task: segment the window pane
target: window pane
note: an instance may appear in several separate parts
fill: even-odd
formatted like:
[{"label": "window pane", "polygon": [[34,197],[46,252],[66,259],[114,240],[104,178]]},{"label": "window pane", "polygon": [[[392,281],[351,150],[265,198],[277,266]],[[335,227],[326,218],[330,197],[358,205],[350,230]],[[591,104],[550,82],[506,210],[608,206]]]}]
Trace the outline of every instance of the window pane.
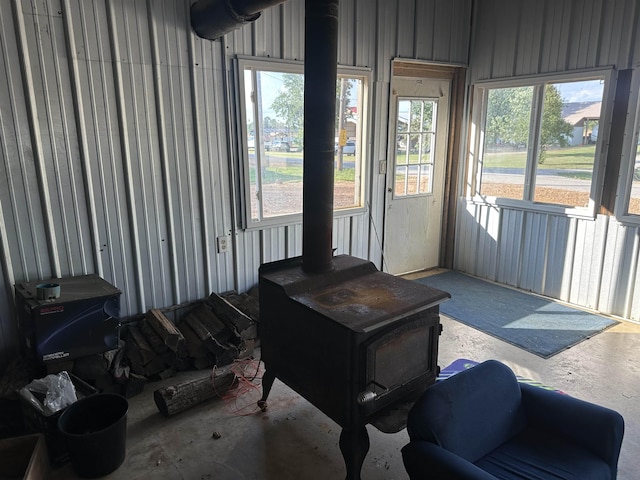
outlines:
[{"label": "window pane", "polygon": [[539,146],[536,170],[534,201],[576,207],[586,207],[589,203],[592,176],[594,167],[597,136],[604,88],[604,80],[591,80],[587,81],[567,82],[545,85]]},{"label": "window pane", "polygon": [[[247,136],[247,163],[245,167],[248,174],[248,186],[250,190],[247,196],[249,203],[248,213],[253,222],[285,215],[300,214],[302,210],[303,150],[304,78],[302,73],[297,73],[258,69],[249,66],[244,69],[244,117]],[[359,113],[362,109],[364,85],[363,78],[339,77],[336,89],[336,162],[334,185],[334,209],[362,207],[362,171],[361,148],[359,148],[361,124]],[[346,135],[346,142],[339,146],[337,141],[342,129]]]},{"label": "window pane", "polygon": [[482,166],[482,175],[480,189],[480,195],[492,196],[515,199],[523,199],[525,176],[531,119],[531,112],[533,96],[533,86],[510,88],[498,88],[489,90],[485,128],[484,151]]},{"label": "window pane", "polygon": [[637,146],[635,152],[635,156],[633,172],[633,177],[630,195],[628,210],[628,214],[633,214],[640,215],[640,137],[639,135]]},{"label": "window pane", "polygon": [[432,193],[432,180],[433,174],[432,176],[433,166],[431,165],[421,165],[420,170],[420,193]]},{"label": "window pane", "polygon": [[[362,193],[360,172],[362,171],[362,162],[361,149],[359,145],[361,120],[359,112],[363,99],[363,82],[360,78],[339,77],[337,86],[336,129],[338,139],[340,130],[346,131],[346,144],[336,151],[336,167],[334,179],[334,206],[336,210],[362,206]],[[342,119],[342,125],[338,124]]]},{"label": "window pane", "polygon": [[430,99],[416,99],[398,99],[396,150],[395,160],[396,174],[394,186],[394,196],[421,195],[432,193],[432,186],[433,156],[432,149],[435,136],[435,118],[437,107],[437,101]]}]

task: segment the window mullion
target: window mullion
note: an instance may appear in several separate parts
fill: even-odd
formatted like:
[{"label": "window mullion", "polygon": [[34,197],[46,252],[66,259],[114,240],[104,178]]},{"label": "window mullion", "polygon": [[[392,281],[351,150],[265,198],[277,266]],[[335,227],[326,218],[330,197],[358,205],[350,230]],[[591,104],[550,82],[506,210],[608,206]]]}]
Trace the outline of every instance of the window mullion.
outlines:
[{"label": "window mullion", "polygon": [[544,97],[544,84],[535,86],[533,95],[528,147],[527,152],[527,161],[525,175],[524,191],[523,195],[525,201],[534,201],[536,173],[537,169],[537,159],[540,152],[540,135]]},{"label": "window mullion", "polygon": [[258,220],[261,221],[264,219],[263,190],[262,167],[262,154],[264,151],[261,135],[262,129],[261,89],[260,76],[257,69],[251,69],[252,81],[252,92],[251,99],[253,108],[254,124],[254,153],[256,161],[256,195],[258,215]]}]

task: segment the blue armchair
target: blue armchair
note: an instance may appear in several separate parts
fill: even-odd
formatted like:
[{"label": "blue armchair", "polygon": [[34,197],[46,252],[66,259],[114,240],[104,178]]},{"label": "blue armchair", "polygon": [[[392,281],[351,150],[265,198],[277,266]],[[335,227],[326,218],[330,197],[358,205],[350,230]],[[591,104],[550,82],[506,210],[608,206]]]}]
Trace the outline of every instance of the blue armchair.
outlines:
[{"label": "blue armchair", "polygon": [[512,479],[595,480],[615,480],[617,473],[617,465],[625,426],[622,416],[615,411],[556,392],[518,382],[514,374],[506,365],[494,360],[489,360],[435,384],[422,395],[410,411],[407,425],[410,441],[402,450],[404,464],[411,480],[508,480]]}]

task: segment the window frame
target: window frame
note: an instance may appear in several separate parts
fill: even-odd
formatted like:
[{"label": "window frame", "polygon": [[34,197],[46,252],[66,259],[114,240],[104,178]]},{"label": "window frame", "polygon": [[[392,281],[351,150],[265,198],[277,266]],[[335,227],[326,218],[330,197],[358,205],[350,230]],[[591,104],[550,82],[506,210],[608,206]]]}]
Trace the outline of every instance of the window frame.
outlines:
[{"label": "window frame", "polygon": [[[472,112],[470,118],[470,140],[467,158],[469,163],[467,196],[473,203],[530,211],[594,219],[601,202],[608,143],[603,140],[609,136],[615,89],[614,73],[612,68],[603,68],[578,71],[477,81],[472,84]],[[534,202],[536,165],[532,159],[536,158],[540,139],[541,110],[544,97],[544,85],[549,84],[596,80],[604,77],[604,82],[601,111],[599,123],[599,132],[594,155],[594,164],[588,206],[582,207],[538,202]],[[530,141],[527,147],[527,162],[525,167],[524,192],[523,196],[529,199],[514,199],[480,195],[479,190],[481,183],[487,103],[489,90],[499,88],[525,87],[534,86],[530,130]]]},{"label": "window frame", "polygon": [[633,174],[635,167],[635,163],[640,135],[640,64],[634,68],[632,75],[626,123],[622,151],[622,159],[618,179],[618,187],[616,204],[614,210],[616,217],[620,222],[629,224],[640,225],[640,214],[629,213],[628,210],[631,199],[631,191],[633,183]]},{"label": "window frame", "polygon": [[[245,93],[245,68],[249,67],[255,70],[266,70],[281,73],[295,73],[304,75],[304,62],[243,56],[238,55],[234,59],[236,80],[235,84],[238,143],[239,198],[241,215],[239,216],[240,228],[247,231],[294,224],[302,222],[302,212],[268,217],[258,221],[252,220],[251,186],[250,177],[247,120],[246,115],[247,101]],[[372,74],[369,68],[345,66],[337,65],[338,79],[342,76],[357,77],[362,79],[362,91],[358,114],[360,125],[358,129],[356,147],[360,152],[360,172],[355,173],[360,182],[360,205],[341,209],[334,209],[333,216],[337,218],[361,214],[367,211],[367,201],[369,189],[369,185],[366,181],[371,167],[369,159],[369,145],[370,131],[369,112],[372,102]]]}]

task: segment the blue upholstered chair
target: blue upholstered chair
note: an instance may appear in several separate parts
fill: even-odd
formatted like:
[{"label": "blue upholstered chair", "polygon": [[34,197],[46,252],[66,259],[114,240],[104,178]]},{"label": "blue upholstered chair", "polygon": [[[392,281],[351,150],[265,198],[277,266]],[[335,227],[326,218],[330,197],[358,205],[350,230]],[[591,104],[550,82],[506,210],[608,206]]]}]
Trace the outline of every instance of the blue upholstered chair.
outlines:
[{"label": "blue upholstered chair", "polygon": [[402,450],[404,464],[411,480],[493,480],[497,479],[614,480],[617,474],[617,466],[624,430],[624,419],[615,411],[556,392],[518,382],[513,372],[505,365],[497,361],[489,360],[435,384],[422,395],[410,411],[407,425],[410,441]]}]

